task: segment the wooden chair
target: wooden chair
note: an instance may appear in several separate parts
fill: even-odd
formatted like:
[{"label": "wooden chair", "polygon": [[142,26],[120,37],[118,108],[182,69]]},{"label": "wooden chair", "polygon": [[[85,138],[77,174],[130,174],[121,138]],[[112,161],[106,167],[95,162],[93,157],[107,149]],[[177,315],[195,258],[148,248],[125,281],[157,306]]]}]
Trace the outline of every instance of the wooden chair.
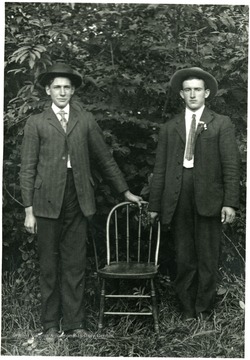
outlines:
[{"label": "wooden chair", "polygon": [[[158,315],[154,280],[158,271],[158,258],[160,242],[160,222],[155,226],[151,226],[148,217],[147,208],[149,204],[143,200],[141,208],[136,204],[129,202],[123,202],[113,207],[108,216],[106,224],[106,243],[107,259],[106,264],[103,268],[96,270],[101,281],[100,310],[98,328],[102,330],[103,326],[104,315],[153,315],[155,332],[159,333]],[[111,279],[140,280],[146,279],[150,281],[150,294],[139,293],[135,294],[122,294],[106,293],[106,281]],[[151,298],[151,306],[147,312],[113,311],[106,311],[105,307],[107,298],[131,298],[136,299]]]}]

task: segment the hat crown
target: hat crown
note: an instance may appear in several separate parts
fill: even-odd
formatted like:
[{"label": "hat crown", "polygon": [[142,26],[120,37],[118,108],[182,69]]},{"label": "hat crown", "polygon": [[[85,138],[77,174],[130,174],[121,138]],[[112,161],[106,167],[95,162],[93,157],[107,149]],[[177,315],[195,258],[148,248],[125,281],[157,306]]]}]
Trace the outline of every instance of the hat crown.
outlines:
[{"label": "hat crown", "polygon": [[199,67],[192,67],[188,70],[193,71],[197,71],[201,73],[206,72],[204,70]]},{"label": "hat crown", "polygon": [[49,68],[48,69],[47,73],[58,73],[73,74],[74,72],[74,70],[67,64],[60,62],[54,64]]}]

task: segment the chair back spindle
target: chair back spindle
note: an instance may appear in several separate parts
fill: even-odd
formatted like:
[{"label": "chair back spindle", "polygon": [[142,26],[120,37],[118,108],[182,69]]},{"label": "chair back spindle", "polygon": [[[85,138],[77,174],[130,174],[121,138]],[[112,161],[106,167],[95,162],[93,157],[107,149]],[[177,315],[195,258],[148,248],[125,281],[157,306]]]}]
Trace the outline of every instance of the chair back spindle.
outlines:
[{"label": "chair back spindle", "polygon": [[129,245],[130,239],[130,235],[129,218],[129,203],[126,207],[126,255],[127,263],[129,263],[130,259],[130,254],[129,252],[130,248],[130,243]]},{"label": "chair back spindle", "polygon": [[140,207],[139,213],[138,228],[138,254],[137,261],[140,262],[141,248],[141,232],[142,216],[142,210]]},{"label": "chair back spindle", "polygon": [[149,236],[149,243],[148,258],[148,263],[150,263],[151,258],[152,242],[152,234],[153,230],[151,225],[150,227]]},{"label": "chair back spindle", "polygon": [[117,210],[114,212],[115,222],[115,240],[116,248],[115,246],[116,250],[116,262],[119,262],[119,242],[118,235],[119,237],[118,232],[118,225]]},{"label": "chair back spindle", "polygon": [[158,264],[159,250],[160,246],[160,242],[161,230],[160,222],[158,222],[157,234],[157,238],[158,240],[156,244],[155,257],[155,266],[159,265]]}]

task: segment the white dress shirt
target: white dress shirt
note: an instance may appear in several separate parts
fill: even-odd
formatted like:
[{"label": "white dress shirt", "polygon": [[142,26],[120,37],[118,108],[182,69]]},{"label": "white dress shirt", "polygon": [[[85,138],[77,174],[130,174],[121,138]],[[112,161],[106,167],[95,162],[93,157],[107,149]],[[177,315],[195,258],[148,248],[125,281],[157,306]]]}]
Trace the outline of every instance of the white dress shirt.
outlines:
[{"label": "white dress shirt", "polygon": [[191,160],[187,160],[185,157],[187,149],[187,147],[188,137],[191,125],[193,113],[194,114],[196,115],[196,130],[199,122],[203,112],[205,105],[204,105],[196,111],[194,112],[192,111],[188,108],[186,108],[185,113],[185,117],[186,135],[186,143],[183,162],[183,167],[188,168],[193,168],[194,166],[194,156]]}]

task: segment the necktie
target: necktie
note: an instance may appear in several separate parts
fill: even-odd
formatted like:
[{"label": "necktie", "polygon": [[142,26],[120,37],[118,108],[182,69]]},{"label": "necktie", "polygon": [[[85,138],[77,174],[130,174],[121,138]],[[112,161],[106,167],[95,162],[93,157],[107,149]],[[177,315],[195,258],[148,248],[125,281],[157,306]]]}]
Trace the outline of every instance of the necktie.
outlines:
[{"label": "necktie", "polygon": [[[63,129],[66,134],[67,128],[67,120],[65,116],[66,112],[64,110],[60,110],[58,113],[61,117],[60,122]],[[67,157],[68,159],[68,164],[70,164],[70,158],[69,153]]]},{"label": "necktie", "polygon": [[194,147],[195,141],[194,143],[196,128],[196,116],[194,113],[192,116],[192,120],[190,130],[189,132],[187,146],[185,158],[188,160],[192,160],[194,152]]},{"label": "necktie", "polygon": [[61,116],[60,122],[62,126],[63,130],[64,128],[64,130],[66,134],[67,128],[67,120],[65,116],[66,112],[65,112],[62,110],[57,113]]}]

